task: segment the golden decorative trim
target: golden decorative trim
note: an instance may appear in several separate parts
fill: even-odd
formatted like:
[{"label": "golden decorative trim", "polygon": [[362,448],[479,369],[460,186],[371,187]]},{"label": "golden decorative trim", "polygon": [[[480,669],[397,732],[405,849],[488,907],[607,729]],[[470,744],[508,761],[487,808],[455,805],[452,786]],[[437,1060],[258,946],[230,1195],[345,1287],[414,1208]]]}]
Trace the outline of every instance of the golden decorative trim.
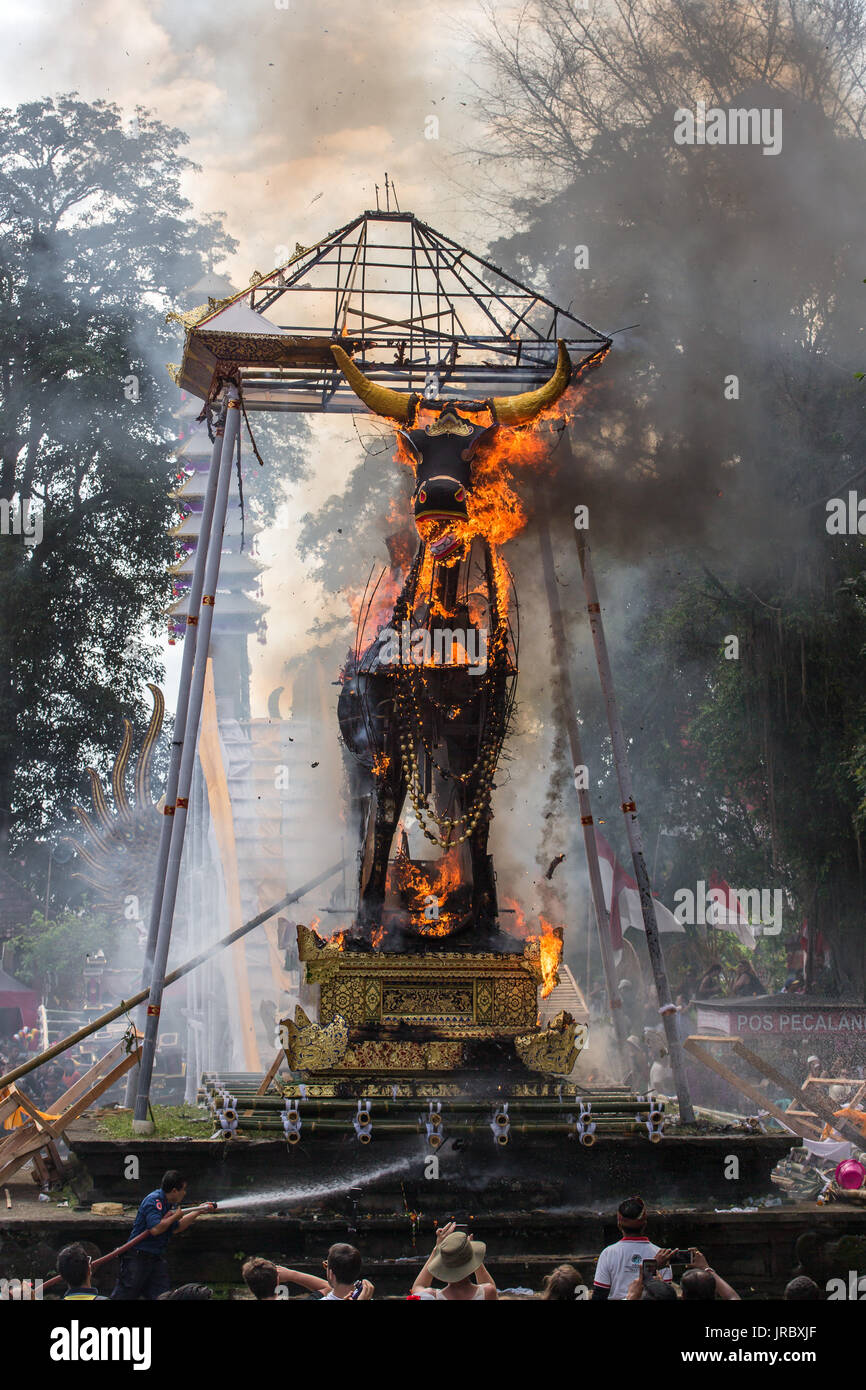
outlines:
[{"label": "golden decorative trim", "polygon": [[526,1034],[515,1038],[515,1049],[519,1058],[529,1070],[567,1076],[573,1069],[580,1052],[586,1044],[588,1030],[585,1024],[577,1025],[571,1014],[562,1010],[542,1031]]},{"label": "golden decorative trim", "polygon": [[181,324],[188,333],[205,320],[228,306],[236,296],[231,296],[221,299],[208,298],[208,302],[185,311],[170,311],[165,317],[166,324],[176,322]]},{"label": "golden decorative trim", "polygon": [[438,419],[425,428],[425,433],[430,436],[437,436],[443,434],[465,437],[472,434],[475,427],[471,422],[460,417],[459,421],[447,417]]},{"label": "golden decorative trim", "polygon": [[282,1020],[281,1029],[286,1036],[285,1053],[291,1070],[320,1070],[342,1065],[348,1043],[348,1026],[345,1020],[338,1016],[324,1028],[311,1022],[299,1004],[296,1008],[295,1020]]},{"label": "golden decorative trim", "polygon": [[536,938],[524,943],[522,952],[430,952],[422,954],[381,951],[374,952],[346,950],[302,924],[297,924],[298,958],[308,966],[308,979],[315,981],[329,977],[336,969],[350,973],[382,972],[386,974],[425,973],[443,972],[455,977],[460,975],[461,967],[467,977],[475,977],[480,967],[486,972],[511,973],[517,970],[527,973],[540,983],[543,979],[539,942]]}]

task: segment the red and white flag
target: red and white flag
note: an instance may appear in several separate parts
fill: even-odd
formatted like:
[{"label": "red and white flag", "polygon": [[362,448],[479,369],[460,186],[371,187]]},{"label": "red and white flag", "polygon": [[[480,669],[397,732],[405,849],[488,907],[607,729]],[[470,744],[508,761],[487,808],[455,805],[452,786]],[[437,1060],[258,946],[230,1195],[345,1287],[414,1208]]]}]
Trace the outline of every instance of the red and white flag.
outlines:
[{"label": "red and white flag", "polygon": [[710,877],[707,898],[706,921],[715,928],[734,932],[741,944],[751,950],[755,949],[756,939],[747,915],[735,892],[720,876],[713,872]]},{"label": "red and white flag", "polygon": [[[630,927],[645,932],[639,893],[636,881],[626,873],[603,834],[595,827],[595,835],[606,908],[610,913],[611,940],[615,951],[621,951],[623,942],[623,931]],[[684,934],[685,928],[654,894],[653,897],[658,932],[673,932]]]}]

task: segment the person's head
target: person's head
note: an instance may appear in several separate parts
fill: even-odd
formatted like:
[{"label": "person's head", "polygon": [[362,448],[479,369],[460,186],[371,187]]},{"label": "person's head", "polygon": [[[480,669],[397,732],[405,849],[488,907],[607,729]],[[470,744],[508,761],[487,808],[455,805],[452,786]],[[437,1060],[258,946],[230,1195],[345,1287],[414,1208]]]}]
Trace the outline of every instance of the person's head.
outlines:
[{"label": "person's head", "polygon": [[794,1277],[787,1285],[784,1294],[785,1301],[815,1301],[821,1299],[821,1292],[817,1283],[806,1275]]},{"label": "person's head", "polygon": [[681,1286],[683,1299],[689,1301],[713,1301],[716,1296],[716,1284],[714,1275],[710,1270],[696,1269],[689,1269],[684,1272],[681,1281]]},{"label": "person's head", "polygon": [[486,1246],[483,1242],[471,1240],[466,1232],[456,1230],[441,1241],[428,1262],[428,1268],[435,1278],[452,1285],[463,1283],[469,1280],[471,1275],[483,1264],[486,1252]]},{"label": "person's head", "polygon": [[177,1170],[167,1170],[161,1180],[161,1187],[169,1201],[176,1205],[183,1200],[187,1186],[186,1176]]},{"label": "person's head", "polygon": [[542,1300],[557,1301],[574,1301],[576,1289],[584,1285],[582,1274],[570,1264],[564,1264],[557,1267],[545,1277],[541,1296]]},{"label": "person's head", "polygon": [[636,1235],[644,1233],[647,1222],[646,1208],[642,1198],[636,1196],[625,1200],[618,1206],[617,1223],[620,1229],[625,1234]]},{"label": "person's head", "polygon": [[819,1058],[815,1055],[810,1055],[807,1059],[807,1065],[810,1072],[814,1075],[818,1075],[820,1071],[820,1063]]},{"label": "person's head", "polygon": [[326,1277],[332,1288],[354,1285],[361,1277],[362,1260],[360,1253],[354,1246],[338,1242],[330,1247],[325,1263]]},{"label": "person's head", "polygon": [[242,1268],[242,1276],[248,1288],[257,1300],[268,1300],[275,1299],[278,1280],[277,1268],[274,1263],[263,1258],[255,1257],[246,1261]]},{"label": "person's head", "polygon": [[91,1257],[80,1243],[73,1243],[62,1249],[58,1256],[57,1265],[58,1273],[71,1289],[88,1287],[90,1282]]},{"label": "person's head", "polygon": [[171,1301],[175,1300],[190,1301],[203,1301],[210,1300],[213,1296],[212,1290],[208,1286],[194,1283],[188,1283],[159,1295],[157,1301]]},{"label": "person's head", "polygon": [[677,1294],[671,1283],[657,1278],[653,1278],[644,1282],[641,1301],[677,1301]]}]

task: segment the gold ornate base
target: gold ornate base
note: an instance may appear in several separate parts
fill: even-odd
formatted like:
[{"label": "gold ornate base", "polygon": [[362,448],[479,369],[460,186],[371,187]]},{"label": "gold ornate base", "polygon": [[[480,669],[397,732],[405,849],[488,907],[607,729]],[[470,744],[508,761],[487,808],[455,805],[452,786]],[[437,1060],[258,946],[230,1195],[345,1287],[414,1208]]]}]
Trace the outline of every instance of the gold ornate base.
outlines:
[{"label": "gold ornate base", "polygon": [[513,951],[473,953],[449,952],[406,953],[346,950],[299,924],[298,945],[308,983],[319,986],[318,1022],[313,1023],[299,1006],[294,1020],[284,1020],[282,1030],[287,1059],[292,1070],[314,1076],[371,1077],[394,1078],[401,1075],[457,1073],[478,1066],[480,1057],[495,1057],[498,1066],[517,1059],[531,1072],[567,1077],[586,1041],[586,1025],[577,1026],[570,1014],[562,1012],[543,1030],[538,1025],[538,992],[544,976],[539,940],[516,943]]}]

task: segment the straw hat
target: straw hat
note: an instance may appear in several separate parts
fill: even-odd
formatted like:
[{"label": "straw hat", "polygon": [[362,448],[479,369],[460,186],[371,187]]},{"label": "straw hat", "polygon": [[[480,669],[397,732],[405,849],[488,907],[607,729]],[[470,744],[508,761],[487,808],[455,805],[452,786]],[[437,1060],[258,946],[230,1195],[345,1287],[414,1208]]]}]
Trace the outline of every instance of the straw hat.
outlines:
[{"label": "straw hat", "polygon": [[444,1239],[430,1258],[428,1266],[432,1274],[437,1278],[447,1283],[457,1282],[466,1278],[482,1265],[486,1252],[486,1245],[479,1241],[471,1241],[466,1233],[455,1231]]}]

